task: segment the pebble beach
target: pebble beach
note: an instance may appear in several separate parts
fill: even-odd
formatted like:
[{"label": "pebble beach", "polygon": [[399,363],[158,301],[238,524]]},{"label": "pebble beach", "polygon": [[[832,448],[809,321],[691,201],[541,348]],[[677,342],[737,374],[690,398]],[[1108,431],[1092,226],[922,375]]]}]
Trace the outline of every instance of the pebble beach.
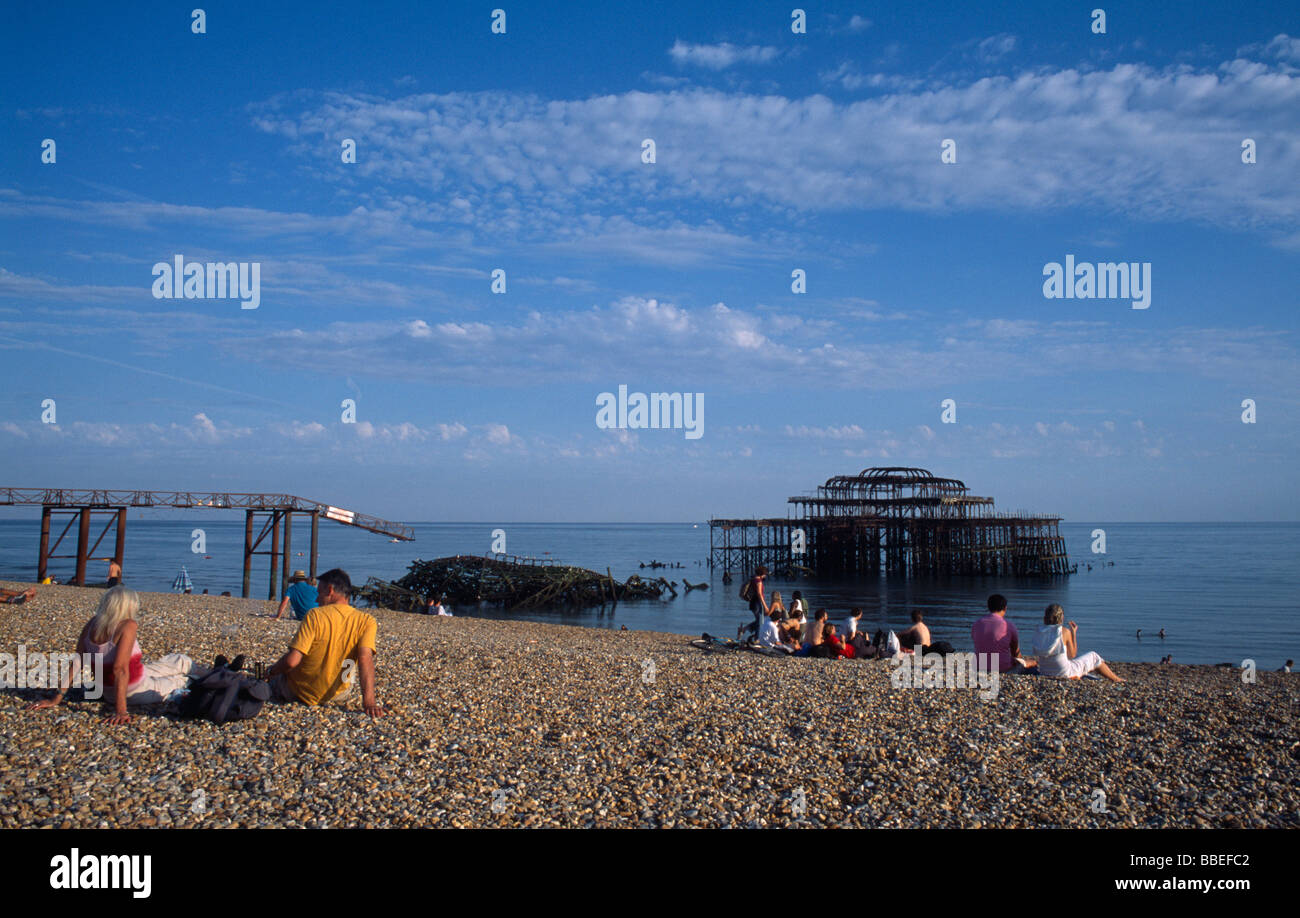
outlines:
[{"label": "pebble beach", "polygon": [[[0,828],[29,827],[862,827],[1300,827],[1300,738],[1295,727],[1300,676],[1261,671],[1252,685],[1233,667],[1113,663],[1127,684],[1005,676],[991,702],[970,689],[893,689],[889,662],[776,658],[740,651],[705,653],[680,635],[366,610],[378,618],[377,694],[388,715],[372,722],[354,699],[342,706],[267,705],[256,719],[221,726],[178,718],[168,708],[138,709],[127,726],[108,725],[103,702],[70,698],[56,710],[25,711],[49,690],[0,688]],[[140,642],[147,660],[179,650],[206,664],[218,653],[271,663],[283,652],[298,623],[272,620],[272,602],[211,596],[141,593]],[[0,652],[69,652],[102,593],[97,589],[46,585],[25,605],[0,605]]]}]

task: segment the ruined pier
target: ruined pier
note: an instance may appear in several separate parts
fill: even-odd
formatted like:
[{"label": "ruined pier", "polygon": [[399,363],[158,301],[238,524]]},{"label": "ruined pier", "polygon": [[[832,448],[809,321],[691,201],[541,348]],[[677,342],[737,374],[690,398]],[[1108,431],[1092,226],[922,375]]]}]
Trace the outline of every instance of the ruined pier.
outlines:
[{"label": "ruined pier", "polygon": [[858,474],[832,477],[813,494],[788,498],[794,509],[787,519],[710,519],[710,566],[747,574],[761,564],[774,571],[810,571],[822,576],[887,574],[906,576],[974,575],[1054,576],[1072,573],[1058,517],[995,511],[993,498],[972,495],[961,480],[936,477],[926,469],[902,467],[867,468]]}]

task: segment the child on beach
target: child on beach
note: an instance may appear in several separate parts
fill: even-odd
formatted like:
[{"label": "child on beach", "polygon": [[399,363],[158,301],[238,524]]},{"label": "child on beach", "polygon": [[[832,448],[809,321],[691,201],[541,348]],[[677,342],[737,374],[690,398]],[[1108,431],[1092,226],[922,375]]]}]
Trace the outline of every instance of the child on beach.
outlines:
[{"label": "child on beach", "polygon": [[[163,701],[174,692],[187,686],[189,678],[205,675],[208,669],[197,667],[187,655],[176,652],[149,663],[143,661],[136,618],[140,606],[138,593],[119,584],[104,592],[94,615],[83,628],[77,642],[76,654],[102,654],[105,698],[111,693],[116,712],[107,719],[111,724],[123,724],[129,722],[128,705],[155,704]],[[69,667],[55,696],[30,705],[31,711],[55,707],[62,701],[70,685],[81,656],[76,656]]]}]

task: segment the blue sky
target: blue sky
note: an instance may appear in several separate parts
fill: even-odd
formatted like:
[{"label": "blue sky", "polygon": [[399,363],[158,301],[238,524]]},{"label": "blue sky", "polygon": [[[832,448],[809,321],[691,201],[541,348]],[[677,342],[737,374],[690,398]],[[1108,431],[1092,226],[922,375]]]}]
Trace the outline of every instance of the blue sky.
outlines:
[{"label": "blue sky", "polygon": [[[1296,291],[1300,265],[1300,37],[1294,3],[1106,6],[1106,34],[1092,34],[1089,3],[967,5],[842,3],[807,5],[807,34],[791,33],[791,4],[726,4],[207,4],[207,34],[191,33],[189,5],[6,4],[0,34],[0,436],[4,485],[286,491],[393,518],[420,520],[693,520],[715,515],[785,515],[785,498],[869,465],[917,465],[962,480],[1006,509],[1033,509],[1077,520],[1300,520]],[[190,261],[259,263],[262,303],[252,311],[229,299],[154,299],[152,266],[180,254]],[[704,393],[705,432],[597,429],[596,396],[623,384],[633,391]],[[1042,267],[1070,255],[1080,262],[1150,262],[1152,305],[1137,311],[1124,299],[1045,299]],[[491,33],[492,6],[506,9],[506,34]],[[940,162],[942,140],[956,140],[957,163]],[[1241,163],[1242,139],[1256,141],[1257,163]],[[1244,398],[1256,400],[1257,424],[1241,423]],[[340,402],[352,398],[358,423],[342,424]],[[341,162],[342,139],[356,140],[356,163]],[[495,268],[506,270],[507,293],[490,292]],[[956,401],[956,424],[941,423],[943,399]],[[791,292],[792,270],[806,271],[807,293]],[[42,423],[43,400],[55,399],[57,424]],[[45,138],[56,141],[56,162],[40,161]],[[656,162],[642,163],[643,139],[655,140]]]}]

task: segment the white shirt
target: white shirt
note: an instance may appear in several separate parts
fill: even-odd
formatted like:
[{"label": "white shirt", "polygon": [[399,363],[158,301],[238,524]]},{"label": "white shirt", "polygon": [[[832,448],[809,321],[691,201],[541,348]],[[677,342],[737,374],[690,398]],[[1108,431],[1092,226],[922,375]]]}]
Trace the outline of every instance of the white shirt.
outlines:
[{"label": "white shirt", "polygon": [[775,647],[782,644],[780,632],[776,623],[769,617],[765,617],[759,631],[759,636],[758,641],[761,647]]},{"label": "white shirt", "polygon": [[858,620],[850,616],[845,621],[844,626],[845,634],[844,636],[846,640],[855,635],[857,631]]},{"label": "white shirt", "polygon": [[1033,643],[1034,651],[1038,658],[1038,665],[1041,673],[1051,676],[1062,675],[1068,671],[1070,662],[1063,636],[1063,625],[1043,625],[1037,630]]}]

